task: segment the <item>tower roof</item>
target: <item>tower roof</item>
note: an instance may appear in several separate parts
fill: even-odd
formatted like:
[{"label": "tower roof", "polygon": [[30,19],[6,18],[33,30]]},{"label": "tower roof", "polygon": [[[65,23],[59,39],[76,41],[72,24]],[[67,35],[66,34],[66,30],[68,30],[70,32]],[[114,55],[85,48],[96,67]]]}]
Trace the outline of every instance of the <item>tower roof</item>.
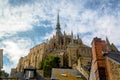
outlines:
[{"label": "tower roof", "polygon": [[110,44],[110,43],[107,36],[106,37],[106,41],[109,46]]},{"label": "tower roof", "polygon": [[103,52],[104,56],[106,56],[116,62],[120,64],[120,52],[104,52],[104,54]]},{"label": "tower roof", "polygon": [[60,26],[59,15],[59,9],[58,11],[57,20],[56,29],[59,30],[60,30]]}]

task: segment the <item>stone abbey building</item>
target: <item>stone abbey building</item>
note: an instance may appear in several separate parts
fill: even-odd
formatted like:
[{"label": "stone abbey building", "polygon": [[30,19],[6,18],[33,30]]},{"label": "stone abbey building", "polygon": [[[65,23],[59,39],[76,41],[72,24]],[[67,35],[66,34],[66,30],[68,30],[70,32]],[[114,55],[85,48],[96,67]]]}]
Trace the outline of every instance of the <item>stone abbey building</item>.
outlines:
[{"label": "stone abbey building", "polygon": [[90,66],[91,62],[91,48],[88,46],[84,44],[83,43],[81,39],[81,37],[80,39],[78,34],[76,39],[71,31],[71,35],[67,35],[66,32],[62,33],[61,30],[59,18],[59,12],[57,18],[56,30],[56,34],[54,35],[53,36],[50,40],[41,44],[39,44],[36,46],[30,49],[30,51],[27,56],[23,57],[22,56],[19,60],[19,62],[16,68],[17,69],[13,69],[13,73],[15,72],[19,72],[23,70],[25,68],[29,66],[31,66],[37,69],[39,68],[39,63],[47,56],[52,55],[60,57],[60,67],[66,67],[66,68],[70,67],[74,69],[78,69],[87,79],[89,75]]},{"label": "stone abbey building", "polygon": [[[71,68],[79,71],[84,77],[83,79],[73,79],[76,80],[120,80],[120,53],[114,44],[110,44],[109,40],[106,37],[106,40],[102,40],[99,38],[94,38],[92,42],[92,48],[84,44],[78,34],[76,39],[75,39],[72,31],[70,35],[68,35],[64,30],[64,33],[61,32],[61,30],[59,18],[59,12],[57,18],[56,30],[56,34],[54,34],[52,38],[49,41],[41,43],[30,49],[30,51],[27,56],[23,57],[20,58],[17,66],[16,69],[12,69],[11,74],[18,73],[16,72],[21,72],[26,68],[30,66],[35,67],[33,68],[39,69],[39,63],[43,60],[48,56],[52,55],[54,56],[58,56],[60,59],[60,69],[52,69],[53,73],[56,71],[60,72],[60,71],[64,70],[73,72],[75,70],[63,69],[64,68]],[[53,77],[52,75],[53,79],[54,80],[54,76]]]}]

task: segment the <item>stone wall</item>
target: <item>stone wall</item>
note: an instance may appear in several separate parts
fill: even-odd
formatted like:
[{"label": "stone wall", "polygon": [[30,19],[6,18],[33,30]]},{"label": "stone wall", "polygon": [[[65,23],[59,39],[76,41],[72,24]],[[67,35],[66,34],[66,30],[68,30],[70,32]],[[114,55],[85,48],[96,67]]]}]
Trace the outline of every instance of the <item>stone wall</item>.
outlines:
[{"label": "stone wall", "polygon": [[[75,67],[75,65],[77,65],[76,63],[77,63],[78,56],[77,55],[78,55],[78,52],[77,52],[77,47],[69,47],[69,48],[67,48],[67,55],[68,55],[68,60],[69,62],[68,62],[69,67]],[[73,65],[74,65],[74,66]]]},{"label": "stone wall", "polygon": [[23,57],[21,57],[17,66],[17,72],[21,71],[25,68],[29,66],[32,66],[38,69],[39,65],[39,62],[43,60],[44,57],[46,52],[45,53],[46,47],[46,43],[42,43],[42,44],[36,46],[30,49],[30,51],[27,56]]},{"label": "stone wall", "polygon": [[3,49],[0,49],[0,71],[3,67]]},{"label": "stone wall", "polygon": [[105,48],[106,45],[104,44],[106,44],[104,40],[100,40],[102,39],[96,37],[96,38],[93,39],[92,44],[92,61],[93,65],[92,63],[92,68],[90,76],[94,76],[92,75],[93,73],[92,69],[93,70],[94,70],[95,77],[94,77],[90,77],[91,80],[93,79],[92,78],[94,79],[93,80],[106,80],[107,76],[106,75],[106,71],[105,73],[106,69],[105,58],[102,53],[102,51],[106,51],[106,46]]},{"label": "stone wall", "polygon": [[92,62],[91,67],[90,73],[89,80],[96,80],[95,72],[94,63],[95,62]]},{"label": "stone wall", "polygon": [[107,62],[107,68],[108,76],[108,80],[120,80],[120,63],[117,63],[111,59],[107,57],[106,56],[107,60],[106,58]]},{"label": "stone wall", "polygon": [[13,68],[12,67],[10,76],[12,76],[17,72],[16,69],[17,68]]},{"label": "stone wall", "polygon": [[81,62],[82,66],[87,65],[89,63],[91,63],[91,55],[92,51],[91,53],[91,48],[83,44],[78,45],[72,44],[68,46],[67,51],[68,58],[69,62],[68,61],[69,67],[75,68],[77,66],[77,62],[79,58],[81,58]]}]

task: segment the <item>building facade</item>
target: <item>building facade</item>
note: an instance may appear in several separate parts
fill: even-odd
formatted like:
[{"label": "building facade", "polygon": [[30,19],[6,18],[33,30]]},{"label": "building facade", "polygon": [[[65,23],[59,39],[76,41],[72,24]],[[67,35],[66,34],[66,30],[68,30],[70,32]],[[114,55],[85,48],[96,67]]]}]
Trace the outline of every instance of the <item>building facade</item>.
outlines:
[{"label": "building facade", "polygon": [[92,44],[92,62],[91,67],[90,76],[89,80],[120,80],[120,53],[113,43],[111,45],[108,39],[107,37],[105,42],[105,40],[101,40],[101,39],[96,37],[96,38],[93,39]]},{"label": "building facade", "polygon": [[52,69],[51,80],[87,80],[78,70],[74,69],[62,69],[58,68],[54,68]]}]

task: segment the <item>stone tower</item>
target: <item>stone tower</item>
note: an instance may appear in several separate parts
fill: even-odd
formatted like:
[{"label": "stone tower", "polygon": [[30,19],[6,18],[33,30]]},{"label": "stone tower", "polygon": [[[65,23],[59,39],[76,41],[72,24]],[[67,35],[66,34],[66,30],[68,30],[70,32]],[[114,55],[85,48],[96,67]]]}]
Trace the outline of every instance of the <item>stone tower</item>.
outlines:
[{"label": "stone tower", "polygon": [[106,67],[105,58],[102,53],[103,50],[105,52],[107,49],[105,44],[107,43],[103,40],[101,40],[101,39],[96,37],[96,38],[93,39],[92,44],[92,60],[93,58],[92,63],[92,67],[94,71],[93,72],[94,74],[92,75],[95,75],[93,80],[95,79],[96,80],[107,80],[106,77],[107,79],[106,74]]},{"label": "stone tower", "polygon": [[91,67],[90,76],[89,80],[120,80],[120,66],[119,68],[120,64],[120,53],[116,47],[113,43],[111,45],[108,39],[107,37],[105,42],[105,40],[101,40],[101,38],[97,38],[97,37],[93,39],[92,44],[92,62]]}]

